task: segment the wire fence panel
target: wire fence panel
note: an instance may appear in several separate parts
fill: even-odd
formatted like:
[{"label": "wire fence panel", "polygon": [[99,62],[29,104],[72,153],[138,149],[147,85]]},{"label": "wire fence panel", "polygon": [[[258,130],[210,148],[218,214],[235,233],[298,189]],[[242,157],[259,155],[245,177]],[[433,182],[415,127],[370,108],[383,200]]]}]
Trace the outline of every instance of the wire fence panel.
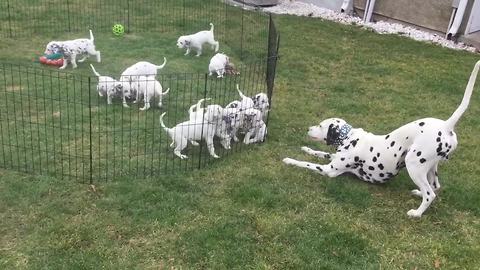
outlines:
[{"label": "wire fence panel", "polygon": [[[117,22],[125,25],[127,32],[157,31],[176,36],[209,29],[209,22],[215,24],[215,35],[231,49],[231,54],[242,59],[238,66],[221,79],[205,73],[185,73],[159,74],[155,76],[136,76],[120,81],[39,67],[7,64],[0,63],[0,167],[31,173],[50,175],[61,178],[71,178],[82,182],[107,181],[124,176],[143,178],[201,168],[217,159],[240,152],[251,143],[260,143],[265,139],[268,120],[267,105],[271,103],[279,44],[279,37],[273,20],[263,13],[247,11],[212,0],[199,1],[189,0],[144,1],[121,0],[81,1],[61,0],[5,0],[0,5],[0,36],[9,38],[46,33],[84,31],[89,28],[98,31],[111,31],[111,26]],[[237,89],[250,98],[241,98]]]}]

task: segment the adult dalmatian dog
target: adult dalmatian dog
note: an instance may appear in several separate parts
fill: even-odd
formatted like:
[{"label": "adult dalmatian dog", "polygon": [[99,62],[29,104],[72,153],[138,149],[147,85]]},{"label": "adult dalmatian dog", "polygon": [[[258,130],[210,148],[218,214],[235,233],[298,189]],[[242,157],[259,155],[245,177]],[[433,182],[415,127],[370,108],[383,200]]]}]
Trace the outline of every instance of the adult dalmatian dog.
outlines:
[{"label": "adult dalmatian dog", "polygon": [[440,186],[437,170],[438,163],[449,158],[458,145],[457,137],[454,131],[454,127],[468,107],[477,75],[480,65],[480,60],[475,65],[467,85],[462,102],[447,121],[434,118],[424,118],[409,123],[397,129],[386,135],[375,135],[360,128],[354,128],[340,118],[332,118],[324,120],[317,126],[310,127],[308,133],[309,137],[316,141],[324,142],[328,145],[333,145],[337,149],[336,154],[313,150],[307,147],[302,147],[302,150],[309,154],[330,160],[330,164],[322,165],[288,158],[282,159],[284,163],[312,170],[325,176],[334,177],[346,173],[354,174],[362,180],[373,183],[385,183],[397,174],[401,168],[406,167],[409,175],[418,188],[412,190],[412,194],[422,197],[422,201],[419,207],[408,211],[407,215],[411,217],[420,217],[433,201]]}]

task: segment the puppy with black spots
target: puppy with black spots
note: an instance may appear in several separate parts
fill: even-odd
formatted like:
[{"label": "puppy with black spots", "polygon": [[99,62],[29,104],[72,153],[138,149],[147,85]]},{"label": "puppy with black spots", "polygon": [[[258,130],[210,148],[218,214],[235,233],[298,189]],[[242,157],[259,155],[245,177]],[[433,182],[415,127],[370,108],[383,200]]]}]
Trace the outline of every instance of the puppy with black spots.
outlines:
[{"label": "puppy with black spots", "polygon": [[79,39],[64,41],[52,41],[48,43],[45,50],[44,54],[54,54],[58,53],[63,55],[64,60],[63,65],[58,69],[65,69],[70,61],[73,69],[77,67],[76,61],[78,56],[82,56],[82,59],[79,59],[78,62],[83,62],[91,55],[96,57],[97,62],[101,62],[101,56],[100,51],[96,50],[94,43],[94,37],[92,32],[90,29],[90,39]]},{"label": "puppy with black spots", "polygon": [[334,177],[346,173],[354,174],[362,180],[373,183],[384,183],[396,175],[405,166],[409,175],[418,188],[413,190],[411,194],[422,197],[422,201],[419,207],[408,211],[407,215],[411,217],[420,217],[433,201],[440,186],[437,170],[439,162],[448,159],[456,148],[458,143],[454,128],[459,119],[467,109],[480,65],[480,60],[475,65],[467,85],[462,102],[453,114],[446,121],[434,118],[426,118],[411,122],[386,135],[376,135],[359,128],[354,128],[341,119],[337,118],[326,119],[317,126],[309,127],[308,135],[314,140],[324,142],[328,145],[333,145],[337,149],[336,154],[313,150],[307,147],[302,147],[302,150],[309,154],[330,160],[329,164],[323,165],[286,158],[282,159],[284,163],[312,170],[325,176]]}]

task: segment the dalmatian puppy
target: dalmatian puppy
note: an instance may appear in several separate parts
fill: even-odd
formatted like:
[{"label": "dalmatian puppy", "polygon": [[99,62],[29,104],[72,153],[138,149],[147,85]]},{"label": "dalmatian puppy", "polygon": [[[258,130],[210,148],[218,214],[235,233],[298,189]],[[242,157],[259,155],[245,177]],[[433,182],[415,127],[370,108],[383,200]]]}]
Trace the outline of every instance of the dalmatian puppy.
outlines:
[{"label": "dalmatian puppy", "polygon": [[243,143],[247,144],[259,142],[263,142],[265,137],[267,133],[267,129],[266,125],[263,120],[262,112],[256,109],[252,108],[248,109],[244,112],[244,128],[246,132]]},{"label": "dalmatian puppy", "polygon": [[243,111],[250,108],[254,108],[255,104],[252,98],[249,97],[244,95],[239,88],[239,86],[237,83],[236,87],[237,91],[239,94],[241,98],[241,100],[237,100],[233,101],[228,104],[227,104],[225,108],[235,108],[239,110],[239,111]]},{"label": "dalmatian puppy", "polygon": [[150,100],[157,98],[158,100],[158,107],[161,108],[162,106],[162,98],[169,93],[170,89],[169,88],[164,92],[162,92],[163,89],[161,84],[154,77],[148,76],[138,76],[138,79],[132,83],[133,87],[136,92],[136,100],[133,102],[135,103],[139,102],[141,95],[143,95],[144,101],[144,107],[139,110],[148,110],[150,107]]},{"label": "dalmatian puppy", "polygon": [[439,162],[443,160],[447,160],[457,147],[457,137],[454,131],[455,125],[466,110],[468,106],[480,65],[480,60],[475,65],[468,82],[462,102],[452,115],[446,121],[434,118],[424,118],[409,123],[385,135],[375,135],[360,128],[354,128],[343,120],[338,118],[332,118],[324,120],[317,126],[309,127],[308,135],[314,140],[324,142],[328,145],[333,145],[337,149],[336,154],[313,150],[307,147],[302,147],[302,150],[309,154],[330,160],[329,164],[323,165],[286,158],[283,161],[284,163],[308,169],[328,177],[334,177],[346,173],[354,174],[362,180],[373,183],[385,183],[397,174],[401,168],[406,167],[409,175],[418,188],[412,190],[412,194],[422,197],[422,201],[419,207],[408,211],[407,215],[411,217],[420,217],[433,201],[440,187],[437,170]]},{"label": "dalmatian puppy", "polygon": [[202,120],[196,119],[194,121],[190,120],[178,124],[172,128],[167,128],[163,122],[163,118],[166,113],[163,113],[160,117],[160,123],[163,128],[173,140],[174,154],[183,159],[189,158],[187,156],[182,154],[181,151],[187,147],[188,141],[192,141],[205,140],[207,145],[208,150],[211,156],[215,158],[220,158],[215,153],[214,145],[213,141],[215,133],[215,129],[218,121],[222,116],[221,112],[217,111],[214,107],[208,108]]},{"label": "dalmatian puppy", "polygon": [[269,100],[267,94],[263,93],[259,93],[252,97],[252,99],[254,103],[254,108],[258,110],[262,113],[262,119],[266,120],[266,119],[268,115],[269,107]]},{"label": "dalmatian puppy", "polygon": [[95,70],[94,66],[90,64],[91,69],[98,79],[97,90],[100,97],[107,96],[107,102],[109,105],[112,104],[112,97],[121,97],[123,101],[123,106],[127,108],[129,107],[126,102],[126,98],[130,98],[130,92],[128,89],[124,89],[122,83],[108,76],[102,76]]},{"label": "dalmatian puppy", "polygon": [[97,51],[94,44],[94,37],[92,32],[90,29],[90,39],[79,39],[64,41],[52,41],[48,43],[45,50],[44,54],[54,54],[58,53],[63,55],[64,60],[63,64],[59,69],[65,69],[70,61],[72,68],[77,68],[76,59],[77,61],[77,56],[82,56],[82,59],[78,60],[78,62],[83,62],[91,55],[96,57],[97,62],[101,62],[101,56],[100,51]]},{"label": "dalmatian puppy", "polygon": [[210,44],[212,49],[217,53],[219,49],[219,42],[214,40],[214,25],[210,22],[211,29],[208,31],[201,31],[194,34],[184,36],[180,36],[177,41],[178,48],[182,49],[186,49],[185,55],[188,55],[192,49],[197,51],[196,57],[202,55],[202,48],[204,44]]},{"label": "dalmatian puppy", "polygon": [[143,76],[156,77],[158,70],[163,69],[165,66],[167,62],[166,58],[164,56],[164,61],[162,65],[156,65],[146,61],[141,61],[134,64],[123,71],[120,77],[120,81],[125,82],[130,82],[138,80],[138,76]]},{"label": "dalmatian puppy", "polygon": [[217,78],[223,78],[223,77],[226,72],[226,66],[228,65],[229,61],[229,57],[226,55],[222,53],[217,53],[211,58],[209,66],[209,76],[212,76],[214,72],[215,73],[217,74]]},{"label": "dalmatian puppy", "polygon": [[[212,104],[214,105],[209,105],[205,108],[202,108],[201,105],[205,100],[210,100],[210,97],[205,99],[200,99],[196,104],[192,105],[189,109],[189,117],[190,121],[195,121],[200,122],[204,120],[204,115],[208,112],[215,111],[217,115],[222,115],[222,117],[218,117],[215,128],[215,135],[219,138],[222,145],[225,149],[231,149],[230,143],[231,139],[232,124],[231,118],[224,114],[224,109],[220,105]],[[191,143],[194,145],[199,144],[191,140]]]}]

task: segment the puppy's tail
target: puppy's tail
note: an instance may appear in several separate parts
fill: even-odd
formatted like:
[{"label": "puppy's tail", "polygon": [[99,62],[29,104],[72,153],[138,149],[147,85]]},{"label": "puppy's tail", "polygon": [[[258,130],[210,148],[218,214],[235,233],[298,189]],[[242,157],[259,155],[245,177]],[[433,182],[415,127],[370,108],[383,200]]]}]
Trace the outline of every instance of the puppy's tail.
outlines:
[{"label": "puppy's tail", "polygon": [[214,27],[213,23],[210,23],[211,28],[210,31],[213,32],[214,31]]},{"label": "puppy's tail", "polygon": [[167,62],[166,58],[164,56],[164,61],[162,65],[158,66],[155,67],[158,69],[163,69]]},{"label": "puppy's tail", "polygon": [[243,94],[240,90],[239,88],[239,84],[236,84],[236,88],[239,94],[242,99],[245,98],[249,98]]},{"label": "puppy's tail", "polygon": [[97,72],[92,64],[90,64],[90,66],[94,74],[98,77],[102,76]]},{"label": "puppy's tail", "polygon": [[89,30],[90,36],[90,41],[93,42],[94,40],[94,38],[92,30]]},{"label": "puppy's tail", "polygon": [[172,139],[173,139],[173,134],[172,129],[169,128],[165,126],[164,121],[163,123],[163,118],[166,113],[165,111],[160,117],[159,119],[161,127],[167,132]]},{"label": "puppy's tail", "polygon": [[206,100],[210,100],[210,98],[203,98],[205,99],[200,99],[196,104],[192,105],[189,109],[189,114],[192,114],[194,110],[195,107],[195,111],[197,111],[201,109],[201,104]]},{"label": "puppy's tail", "polygon": [[480,61],[477,61],[471,73],[461,104],[459,106],[452,115],[446,122],[447,126],[448,127],[453,130],[453,129],[460,118],[466,110],[468,107],[469,103],[473,90],[477,76],[480,66]]},{"label": "puppy's tail", "polygon": [[164,95],[167,95],[169,93],[170,89],[171,88],[167,88],[167,90],[166,91],[161,93],[162,97]]}]

